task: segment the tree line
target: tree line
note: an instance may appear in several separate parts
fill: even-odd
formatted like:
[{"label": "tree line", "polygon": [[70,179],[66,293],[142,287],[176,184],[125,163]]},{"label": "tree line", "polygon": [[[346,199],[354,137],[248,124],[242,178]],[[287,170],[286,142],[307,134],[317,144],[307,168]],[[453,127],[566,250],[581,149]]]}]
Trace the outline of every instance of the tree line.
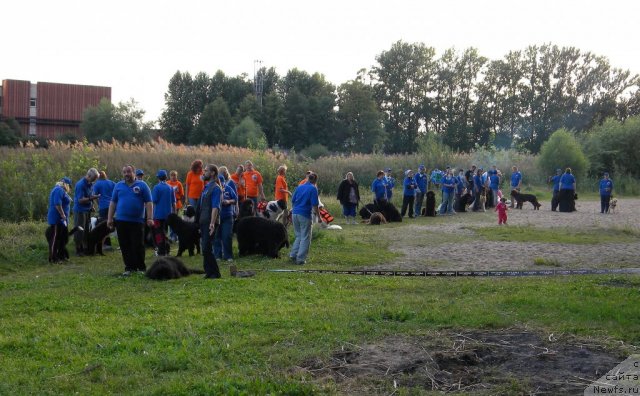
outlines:
[{"label": "tree line", "polygon": [[165,97],[165,105],[159,123],[166,139],[175,143],[261,145],[302,148],[316,144],[341,152],[382,152],[391,153],[416,152],[422,136],[432,134],[454,150],[468,151],[477,146],[511,147],[536,153],[554,131],[563,128],[581,133],[611,118],[622,121],[640,112],[640,77],[626,70],[612,67],[607,58],[573,48],[546,44],[510,52],[501,59],[489,60],[472,47],[460,52],[450,48],[437,57],[435,49],[424,44],[399,41],[375,57],[377,63],[368,70],[361,69],[355,78],[336,87],[320,73],[311,74],[294,68],[281,77],[273,68],[262,68],[256,74],[262,82],[261,101],[255,94],[253,79],[244,74],[232,78],[218,70],[212,77],[203,72],[194,75],[178,71],[171,77]]}]

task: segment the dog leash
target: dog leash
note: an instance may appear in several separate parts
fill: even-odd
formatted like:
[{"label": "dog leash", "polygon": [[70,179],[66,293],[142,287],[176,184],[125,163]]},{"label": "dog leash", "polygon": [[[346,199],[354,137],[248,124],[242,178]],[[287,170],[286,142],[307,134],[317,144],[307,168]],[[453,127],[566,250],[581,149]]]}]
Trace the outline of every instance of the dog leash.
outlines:
[{"label": "dog leash", "polygon": [[545,277],[558,276],[589,275],[624,274],[640,274],[640,268],[621,268],[619,269],[582,269],[560,270],[516,270],[494,271],[413,271],[359,270],[333,270],[311,269],[266,269],[265,272],[280,273],[310,273],[329,274],[352,275],[385,276],[420,277],[516,277],[539,276]]}]

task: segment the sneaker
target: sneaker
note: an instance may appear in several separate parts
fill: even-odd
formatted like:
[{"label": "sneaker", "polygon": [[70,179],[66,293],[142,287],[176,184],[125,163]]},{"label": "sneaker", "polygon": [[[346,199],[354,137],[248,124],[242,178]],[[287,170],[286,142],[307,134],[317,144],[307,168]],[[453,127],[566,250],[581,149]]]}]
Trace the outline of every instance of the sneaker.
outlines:
[{"label": "sneaker", "polygon": [[125,271],[124,271],[121,276],[124,277],[129,277],[131,275],[131,271],[127,271],[129,270]]}]

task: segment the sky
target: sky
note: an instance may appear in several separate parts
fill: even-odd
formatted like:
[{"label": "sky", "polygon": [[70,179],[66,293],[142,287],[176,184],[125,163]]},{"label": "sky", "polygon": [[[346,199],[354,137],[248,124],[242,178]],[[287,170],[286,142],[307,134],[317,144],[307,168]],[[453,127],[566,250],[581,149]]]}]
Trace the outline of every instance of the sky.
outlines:
[{"label": "sky", "polygon": [[146,112],[145,120],[156,121],[164,108],[164,96],[170,79],[176,71],[213,74],[219,69],[229,76],[254,73],[254,61],[260,60],[265,67],[274,67],[281,77],[292,68],[324,74],[327,80],[337,85],[355,78],[358,70],[376,65],[375,57],[399,40],[412,43],[421,42],[436,49],[438,55],[452,46],[461,51],[469,47],[477,48],[480,54],[491,59],[501,59],[507,52],[545,43],[574,47],[607,57],[612,66],[640,74],[640,41],[637,31],[637,17],[640,13],[640,2],[632,0],[586,1],[551,0],[522,1],[514,0],[445,0],[435,1],[381,0],[265,1],[245,0],[220,2],[192,0],[170,1],[113,0],[109,1],[35,0],[30,1],[6,0],[0,7],[0,79],[8,79],[106,86],[111,86],[113,103],[135,99]]}]

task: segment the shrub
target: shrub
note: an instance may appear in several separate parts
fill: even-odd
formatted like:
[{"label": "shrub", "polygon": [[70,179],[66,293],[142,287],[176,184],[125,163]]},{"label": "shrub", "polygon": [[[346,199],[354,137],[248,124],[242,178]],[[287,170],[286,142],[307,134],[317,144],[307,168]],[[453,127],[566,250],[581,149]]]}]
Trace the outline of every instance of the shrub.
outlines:
[{"label": "shrub", "polygon": [[558,168],[563,169],[567,167],[572,168],[573,175],[580,176],[585,175],[588,168],[588,162],[582,150],[581,146],[573,134],[565,129],[559,129],[552,134],[548,141],[543,144],[538,159],[538,167],[549,175],[554,174],[554,170]]},{"label": "shrub", "polygon": [[301,151],[301,154],[314,160],[324,156],[328,156],[330,154],[327,147],[323,145],[318,143],[314,143]]},{"label": "shrub", "polygon": [[247,116],[235,127],[231,131],[228,137],[228,142],[232,145],[243,147],[259,149],[263,150],[267,148],[267,142],[265,134],[260,127],[252,118]]}]

